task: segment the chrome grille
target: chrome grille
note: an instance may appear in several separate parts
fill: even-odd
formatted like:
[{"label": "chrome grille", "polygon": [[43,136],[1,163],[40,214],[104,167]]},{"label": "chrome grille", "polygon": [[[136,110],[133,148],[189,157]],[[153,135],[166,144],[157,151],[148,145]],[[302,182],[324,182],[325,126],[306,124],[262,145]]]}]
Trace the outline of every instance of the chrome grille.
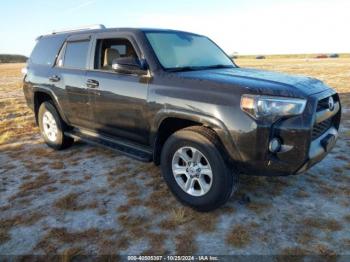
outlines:
[{"label": "chrome grille", "polygon": [[312,132],[312,140],[316,139],[326,132],[332,125],[333,123],[333,118],[329,118],[319,123],[314,125]]},{"label": "chrome grille", "polygon": [[[316,139],[325,133],[334,123],[334,116],[333,116],[319,123],[314,124],[312,132],[312,140]],[[324,110],[329,109],[329,103],[328,105],[329,100],[329,96],[318,101],[316,112],[319,112]],[[332,96],[335,102],[338,101],[338,97],[335,95]]]}]

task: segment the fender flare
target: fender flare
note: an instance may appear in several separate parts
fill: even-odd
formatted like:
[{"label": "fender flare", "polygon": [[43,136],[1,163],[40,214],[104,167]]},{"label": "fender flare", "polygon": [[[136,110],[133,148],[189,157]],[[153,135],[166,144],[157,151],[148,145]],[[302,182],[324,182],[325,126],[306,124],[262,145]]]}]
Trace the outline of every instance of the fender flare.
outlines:
[{"label": "fender flare", "polygon": [[[33,87],[33,93],[34,111],[37,105],[35,103],[35,94],[39,92],[44,93],[51,97],[52,100],[56,109],[57,109],[60,116],[64,122],[68,124],[69,123],[67,118],[63,111],[60,103],[58,98],[55,94],[51,89],[40,86],[41,87],[35,86],[37,87]],[[37,122],[37,115],[35,112],[35,116]]]},{"label": "fender flare", "polygon": [[240,161],[241,157],[233,140],[229,131],[224,123],[220,120],[212,116],[206,115],[201,113],[188,110],[178,109],[172,109],[164,108],[159,111],[156,115],[153,123],[151,127],[152,133],[151,144],[155,146],[158,130],[163,121],[168,118],[177,118],[183,120],[189,120],[201,124],[205,127],[212,129],[218,136],[226,150],[232,160],[236,161]]}]

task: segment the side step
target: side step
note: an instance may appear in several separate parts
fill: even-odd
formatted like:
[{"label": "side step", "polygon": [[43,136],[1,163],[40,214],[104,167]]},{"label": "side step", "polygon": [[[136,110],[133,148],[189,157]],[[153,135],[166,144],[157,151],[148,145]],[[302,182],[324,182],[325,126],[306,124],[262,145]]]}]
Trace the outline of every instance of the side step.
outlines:
[{"label": "side step", "polygon": [[151,162],[153,157],[152,150],[147,147],[138,145],[121,139],[108,137],[91,131],[85,130],[78,128],[73,128],[75,129],[65,132],[65,135],[76,139],[80,139],[85,142],[91,144],[103,146],[119,152],[123,154],[127,155],[140,161],[147,162]]}]

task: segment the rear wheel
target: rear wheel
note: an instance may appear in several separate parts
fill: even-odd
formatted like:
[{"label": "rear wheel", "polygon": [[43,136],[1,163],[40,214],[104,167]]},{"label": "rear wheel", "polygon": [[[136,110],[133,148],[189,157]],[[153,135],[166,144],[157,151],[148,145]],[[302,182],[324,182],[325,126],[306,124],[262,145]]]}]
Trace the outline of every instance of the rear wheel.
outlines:
[{"label": "rear wheel", "polygon": [[209,211],[217,208],[226,202],[237,187],[238,180],[238,176],[226,162],[218,138],[214,135],[207,128],[201,127],[191,127],[176,132],[168,138],[162,150],[161,157],[161,167],[163,176],[170,189],[181,202],[194,208],[200,211]]},{"label": "rear wheel", "polygon": [[46,143],[51,147],[57,150],[63,149],[69,147],[74,143],[74,139],[70,137],[63,135],[66,128],[65,124],[59,115],[54,105],[50,102],[44,102],[40,105],[38,113],[39,127],[42,135]]}]

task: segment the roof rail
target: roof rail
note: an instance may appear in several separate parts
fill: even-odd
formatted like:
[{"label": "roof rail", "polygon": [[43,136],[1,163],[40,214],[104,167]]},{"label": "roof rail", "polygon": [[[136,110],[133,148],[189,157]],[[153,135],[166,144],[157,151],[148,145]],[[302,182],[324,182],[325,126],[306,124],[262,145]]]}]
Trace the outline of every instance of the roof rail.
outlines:
[{"label": "roof rail", "polygon": [[58,30],[53,30],[52,34],[62,33],[71,32],[82,31],[86,30],[101,29],[105,29],[106,27],[104,25],[100,24],[97,24],[93,25],[81,26],[79,27],[69,28]]}]

